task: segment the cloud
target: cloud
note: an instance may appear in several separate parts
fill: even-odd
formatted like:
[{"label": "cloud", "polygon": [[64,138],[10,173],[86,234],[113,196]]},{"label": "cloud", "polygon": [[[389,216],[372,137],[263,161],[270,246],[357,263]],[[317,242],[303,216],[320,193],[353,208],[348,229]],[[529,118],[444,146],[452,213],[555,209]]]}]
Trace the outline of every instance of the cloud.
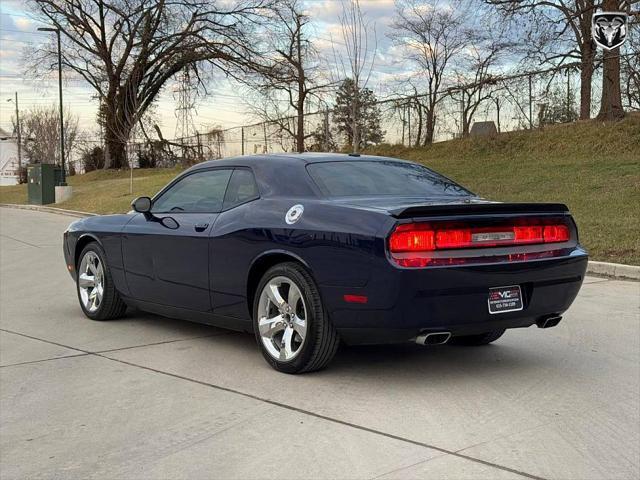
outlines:
[{"label": "cloud", "polygon": [[23,17],[15,17],[13,20],[14,25],[20,30],[25,31],[34,29],[33,23],[34,24],[33,20]]},{"label": "cloud", "polygon": [[[321,22],[334,23],[338,22],[343,10],[343,2],[339,0],[319,0],[317,1],[311,1],[307,2],[307,12],[315,22]],[[361,0],[360,3],[361,10],[366,18],[371,21],[381,21],[391,16],[394,10],[394,0]]]}]

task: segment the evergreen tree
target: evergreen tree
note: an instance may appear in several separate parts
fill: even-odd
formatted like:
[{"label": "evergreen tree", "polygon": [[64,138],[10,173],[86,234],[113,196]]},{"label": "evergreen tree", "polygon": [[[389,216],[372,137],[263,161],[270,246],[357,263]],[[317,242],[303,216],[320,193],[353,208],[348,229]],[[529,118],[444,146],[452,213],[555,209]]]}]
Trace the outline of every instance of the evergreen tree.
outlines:
[{"label": "evergreen tree", "polygon": [[352,79],[347,78],[342,83],[337,93],[332,120],[336,126],[339,134],[344,136],[348,145],[353,147],[354,129],[353,111],[357,112],[356,117],[360,140],[358,148],[364,148],[372,144],[377,144],[383,141],[385,133],[381,128],[381,114],[375,94],[368,88],[357,90],[355,83]]}]

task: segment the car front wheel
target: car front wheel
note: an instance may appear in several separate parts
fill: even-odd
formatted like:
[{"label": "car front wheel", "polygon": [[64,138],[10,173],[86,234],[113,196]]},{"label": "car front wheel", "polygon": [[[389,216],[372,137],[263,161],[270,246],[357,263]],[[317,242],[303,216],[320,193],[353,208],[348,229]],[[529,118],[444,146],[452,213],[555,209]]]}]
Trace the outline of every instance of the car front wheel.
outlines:
[{"label": "car front wheel", "polygon": [[277,265],[268,270],[263,277],[258,286],[254,301],[254,328],[257,341],[266,360],[274,369],[286,373],[300,373],[323,369],[331,360],[337,351],[339,339],[336,331],[323,307],[317,287],[311,276],[301,265],[292,262]]},{"label": "car front wheel", "polygon": [[108,320],[121,317],[126,312],[126,306],[115,288],[103,249],[97,242],[87,244],[80,254],[76,280],[77,290],[79,301],[84,314],[92,320]]}]

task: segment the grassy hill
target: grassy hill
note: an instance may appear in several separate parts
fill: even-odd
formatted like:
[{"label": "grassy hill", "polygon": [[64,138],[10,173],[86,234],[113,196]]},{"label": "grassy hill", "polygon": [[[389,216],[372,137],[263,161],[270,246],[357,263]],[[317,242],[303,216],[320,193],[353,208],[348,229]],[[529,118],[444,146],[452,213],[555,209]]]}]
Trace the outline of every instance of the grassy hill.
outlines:
[{"label": "grassy hill", "polygon": [[385,145],[369,149],[368,153],[397,157],[420,162],[450,177],[481,196],[500,201],[538,201],[559,202],[567,204],[577,221],[583,243],[589,251],[592,259],[640,265],[640,114],[632,114],[622,122],[606,123],[593,121],[548,127],[543,130],[504,133],[492,138],[470,138],[437,143],[427,147],[413,148]]},{"label": "grassy hill", "polygon": [[[549,127],[541,131],[504,133],[493,138],[472,138],[438,143],[427,147],[413,148],[386,145],[370,149],[368,153],[391,156],[417,161],[443,173],[484,197],[502,201],[545,201],[566,203],[574,214],[580,230],[582,242],[590,252],[592,259],[640,265],[640,115],[635,114],[618,123],[589,122]],[[133,194],[129,194],[129,171],[102,171],[70,177],[68,183],[74,187],[74,198],[57,207],[101,213],[126,212],[133,197],[144,195],[152,195],[178,173],[178,169],[135,170]],[[26,203],[26,185],[0,188],[0,203]]]},{"label": "grassy hill", "polygon": [[[67,209],[104,214],[128,212],[131,208],[130,204],[133,199],[141,195],[152,196],[178,174],[181,169],[175,168],[169,169],[146,169],[134,170],[133,185],[133,194],[130,194],[131,179],[129,170],[122,171],[108,170],[95,171],[82,175],[76,175],[67,178],[67,183],[73,187],[73,198],[69,201],[51,206]],[[27,203],[27,192],[26,185],[0,187],[0,203],[9,203],[22,204]]]}]

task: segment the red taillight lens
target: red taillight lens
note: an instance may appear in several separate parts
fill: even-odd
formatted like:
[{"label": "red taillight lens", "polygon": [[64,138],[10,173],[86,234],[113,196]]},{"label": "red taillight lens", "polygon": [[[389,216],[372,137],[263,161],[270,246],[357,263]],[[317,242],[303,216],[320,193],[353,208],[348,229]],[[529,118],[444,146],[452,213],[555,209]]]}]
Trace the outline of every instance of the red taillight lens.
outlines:
[{"label": "red taillight lens", "polygon": [[517,244],[538,243],[544,243],[543,234],[543,226],[514,226],[513,229],[514,235],[514,239],[513,243]]},{"label": "red taillight lens", "polygon": [[436,230],[436,245],[438,249],[459,248],[463,248],[471,244],[472,240],[472,236],[471,229],[448,229],[444,230]]},{"label": "red taillight lens", "polygon": [[544,227],[544,243],[564,242],[570,240],[570,233],[569,228],[565,225],[548,225]]},{"label": "red taillight lens", "polygon": [[430,229],[424,229],[420,224],[406,224],[399,225],[390,237],[390,248],[392,252],[430,251],[435,249],[434,231]]},{"label": "red taillight lens", "polygon": [[431,258],[423,253],[439,250],[445,250],[502,246],[510,246],[564,242],[570,240],[570,228],[562,221],[537,220],[533,219],[528,224],[526,220],[509,224],[495,225],[485,227],[467,226],[460,227],[460,223],[444,222],[431,224],[427,223],[412,223],[398,225],[389,238],[389,247],[391,254],[401,254],[393,257],[400,265],[413,267],[424,266],[430,263]]}]

